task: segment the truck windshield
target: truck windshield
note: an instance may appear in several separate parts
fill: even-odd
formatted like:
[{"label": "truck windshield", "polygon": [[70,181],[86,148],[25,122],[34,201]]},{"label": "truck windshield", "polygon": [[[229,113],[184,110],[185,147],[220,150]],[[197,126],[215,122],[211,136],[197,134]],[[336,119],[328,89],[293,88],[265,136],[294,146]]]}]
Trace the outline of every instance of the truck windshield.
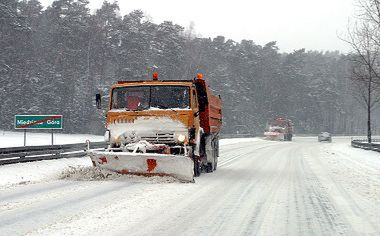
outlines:
[{"label": "truck windshield", "polygon": [[129,87],[124,87],[114,88],[112,92],[111,109],[136,110],[159,109],[189,109],[190,107],[189,87],[185,86],[131,86]]}]

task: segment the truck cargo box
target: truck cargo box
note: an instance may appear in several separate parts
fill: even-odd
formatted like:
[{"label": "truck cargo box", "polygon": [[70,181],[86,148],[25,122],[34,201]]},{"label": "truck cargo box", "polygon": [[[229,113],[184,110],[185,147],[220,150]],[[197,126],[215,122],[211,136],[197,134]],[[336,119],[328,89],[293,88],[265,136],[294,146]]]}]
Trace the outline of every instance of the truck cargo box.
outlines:
[{"label": "truck cargo box", "polygon": [[207,84],[205,80],[201,79],[197,79],[195,84],[197,88],[200,107],[199,106],[200,116],[200,123],[205,133],[217,133],[220,131],[222,123],[221,99],[220,96],[215,96],[210,89]]}]

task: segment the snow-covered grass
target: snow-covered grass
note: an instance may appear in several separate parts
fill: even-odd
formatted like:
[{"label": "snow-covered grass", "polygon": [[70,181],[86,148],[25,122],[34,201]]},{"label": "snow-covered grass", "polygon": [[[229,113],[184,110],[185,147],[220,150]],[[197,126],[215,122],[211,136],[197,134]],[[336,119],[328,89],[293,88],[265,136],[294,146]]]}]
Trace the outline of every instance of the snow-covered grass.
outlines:
[{"label": "snow-covered grass", "polygon": [[[99,136],[88,134],[70,134],[54,133],[54,144],[60,144],[81,143],[85,143],[86,140],[95,141],[104,141],[104,136]],[[4,131],[0,130],[0,148],[9,147],[24,146],[24,132],[18,132]],[[51,145],[51,134],[47,130],[46,133],[36,133],[26,132],[26,146],[47,145]]]}]

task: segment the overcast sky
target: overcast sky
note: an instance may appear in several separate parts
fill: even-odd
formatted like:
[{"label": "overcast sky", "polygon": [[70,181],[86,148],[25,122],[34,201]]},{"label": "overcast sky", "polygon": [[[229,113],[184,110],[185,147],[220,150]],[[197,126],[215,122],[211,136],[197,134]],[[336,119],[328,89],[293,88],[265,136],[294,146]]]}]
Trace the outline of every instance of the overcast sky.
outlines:
[{"label": "overcast sky", "polygon": [[[190,22],[194,23],[196,33],[204,37],[213,37],[221,35],[239,42],[242,39],[249,39],[260,45],[276,40],[281,52],[288,52],[302,48],[309,50],[339,50],[346,53],[349,49],[345,43],[338,39],[337,35],[344,33],[347,26],[349,17],[353,16],[353,5],[355,0],[234,0],[193,0],[189,1],[169,0],[119,0],[120,12],[124,15],[136,9],[142,9],[156,24],[166,20],[188,27]],[[89,0],[91,9],[93,10],[100,7],[104,0]],[[53,0],[40,0],[44,6],[50,5]]]}]

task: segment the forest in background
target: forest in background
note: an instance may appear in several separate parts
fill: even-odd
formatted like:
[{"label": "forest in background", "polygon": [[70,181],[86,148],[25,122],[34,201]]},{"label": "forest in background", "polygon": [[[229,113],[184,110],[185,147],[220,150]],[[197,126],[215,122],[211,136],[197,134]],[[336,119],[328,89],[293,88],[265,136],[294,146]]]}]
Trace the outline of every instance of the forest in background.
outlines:
[{"label": "forest in background", "polygon": [[[107,95],[110,85],[120,80],[138,80],[151,79],[151,73],[158,71],[160,79],[193,79],[197,73],[202,73],[216,94],[220,94],[223,101],[223,133],[249,133],[262,134],[267,120],[280,116],[293,119],[296,133],[316,133],[327,131],[337,134],[366,134],[366,117],[365,108],[353,95],[354,86],[350,79],[352,65],[349,56],[336,51],[332,52],[324,52],[300,49],[290,53],[281,53],[275,41],[262,45],[255,44],[254,39],[237,42],[221,36],[213,38],[204,38],[196,35],[192,27],[185,28],[170,21],[165,21],[159,24],[154,23],[139,10],[135,10],[124,16],[120,15],[118,4],[105,1],[101,8],[91,13],[86,0],[56,0],[44,10],[38,0],[1,0],[0,8],[0,129],[9,130],[14,129],[14,114],[59,114],[64,116],[64,132],[103,134],[105,111],[95,109],[95,93]],[[380,134],[379,111],[373,117],[373,134]]]}]

